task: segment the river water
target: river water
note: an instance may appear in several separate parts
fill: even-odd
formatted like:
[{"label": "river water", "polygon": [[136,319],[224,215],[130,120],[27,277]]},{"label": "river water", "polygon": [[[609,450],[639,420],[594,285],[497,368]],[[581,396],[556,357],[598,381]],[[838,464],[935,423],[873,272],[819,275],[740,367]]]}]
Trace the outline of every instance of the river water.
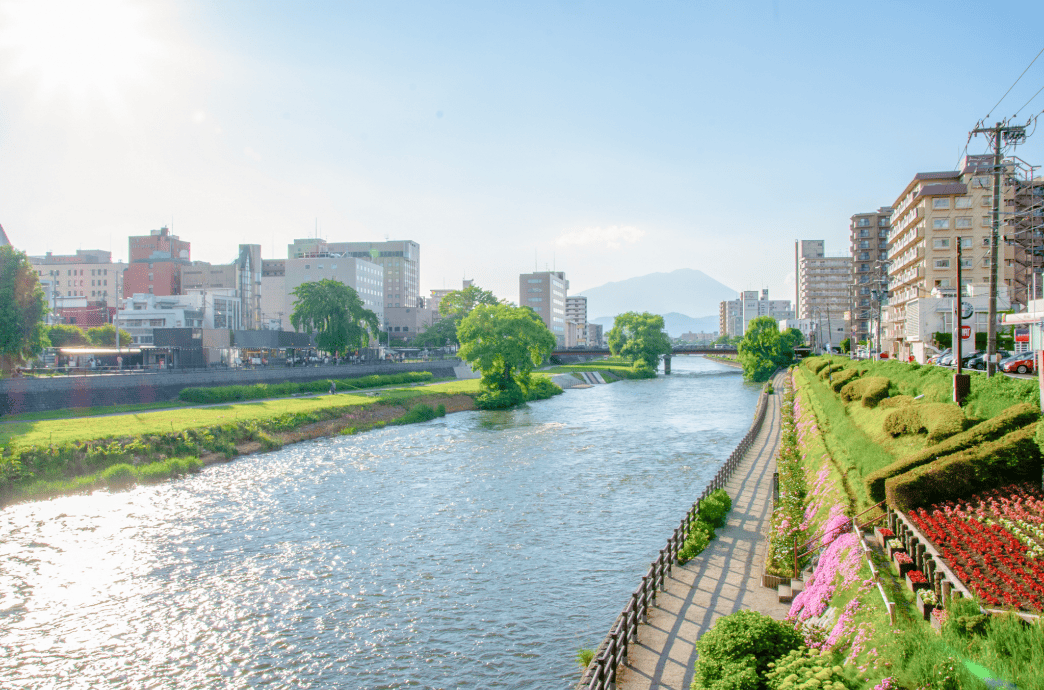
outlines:
[{"label": "river water", "polygon": [[463,412],[426,423],[310,442],[208,468],[198,475],[162,485],[17,505],[0,511],[0,688],[93,687],[170,688],[564,688],[579,678],[575,651],[598,644],[683,514],[750,425],[759,389],[743,382],[738,371],[698,357],[675,357],[672,376],[575,390],[512,412]]}]

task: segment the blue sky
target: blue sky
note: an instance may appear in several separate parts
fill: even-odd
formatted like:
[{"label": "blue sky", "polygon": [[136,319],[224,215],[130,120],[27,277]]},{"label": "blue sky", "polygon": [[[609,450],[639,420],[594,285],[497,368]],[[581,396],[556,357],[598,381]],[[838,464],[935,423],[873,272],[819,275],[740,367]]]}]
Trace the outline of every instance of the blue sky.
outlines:
[{"label": "blue sky", "polygon": [[[240,242],[261,243],[264,258],[284,257],[287,242],[319,232],[332,240],[413,239],[422,245],[421,289],[456,287],[465,276],[509,299],[517,299],[517,273],[551,266],[567,272],[573,292],[646,273],[696,268],[738,290],[767,287],[779,298],[793,295],[793,240],[823,238],[830,253],[846,251],[849,216],[891,203],[916,171],[953,169],[972,129],[1044,46],[1041,3],[1008,3],[1001,18],[991,3],[792,3],[781,0],[744,3],[477,2],[285,3],[96,0],[86,16],[67,0],[0,1],[0,220],[15,244],[33,254],[103,248],[125,257],[128,236],[173,222],[175,232],[192,243],[192,258],[227,263]],[[1011,115],[1044,85],[1044,56],[1022,78],[991,119]],[[1016,152],[1028,162],[1044,164],[1044,130]],[[1044,110],[1043,93],[1018,115],[1021,121]],[[968,150],[981,154],[987,145],[980,136]]]}]

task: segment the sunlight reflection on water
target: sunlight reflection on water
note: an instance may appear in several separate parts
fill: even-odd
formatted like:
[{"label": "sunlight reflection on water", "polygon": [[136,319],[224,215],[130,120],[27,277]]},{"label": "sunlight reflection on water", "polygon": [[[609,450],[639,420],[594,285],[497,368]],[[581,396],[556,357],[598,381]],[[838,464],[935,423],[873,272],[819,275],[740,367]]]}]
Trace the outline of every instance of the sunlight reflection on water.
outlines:
[{"label": "sunlight reflection on water", "polygon": [[516,411],[461,413],[423,424],[304,443],[208,469],[199,475],[163,485],[13,506],[0,513],[0,687],[435,687],[547,687],[577,678],[573,655],[580,646],[596,646],[681,515],[748,427],[757,393],[733,371],[699,358],[675,358],[673,377],[578,390]]}]

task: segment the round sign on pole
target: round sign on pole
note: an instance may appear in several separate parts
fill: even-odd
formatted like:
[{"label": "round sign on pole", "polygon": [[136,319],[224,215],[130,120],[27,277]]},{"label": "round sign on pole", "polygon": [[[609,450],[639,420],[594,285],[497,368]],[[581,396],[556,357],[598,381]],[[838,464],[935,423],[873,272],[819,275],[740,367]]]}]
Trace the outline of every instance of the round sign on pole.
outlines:
[{"label": "round sign on pole", "polygon": [[963,319],[971,318],[974,312],[974,309],[971,303],[961,301],[961,315]]}]

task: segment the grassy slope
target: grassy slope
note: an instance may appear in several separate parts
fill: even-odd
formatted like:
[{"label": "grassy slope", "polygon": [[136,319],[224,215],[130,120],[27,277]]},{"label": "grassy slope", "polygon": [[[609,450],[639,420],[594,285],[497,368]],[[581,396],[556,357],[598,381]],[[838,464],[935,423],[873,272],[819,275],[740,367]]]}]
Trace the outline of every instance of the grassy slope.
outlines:
[{"label": "grassy slope", "polygon": [[121,438],[145,434],[178,431],[216,425],[224,422],[271,418],[288,412],[307,412],[323,408],[373,404],[377,402],[400,402],[436,394],[479,393],[479,382],[476,378],[402,389],[394,389],[368,394],[342,394],[303,398],[285,398],[198,408],[181,408],[135,414],[117,415],[92,419],[89,424],[76,424],[74,420],[51,420],[29,421],[0,425],[0,444],[13,447],[109,438]]}]

